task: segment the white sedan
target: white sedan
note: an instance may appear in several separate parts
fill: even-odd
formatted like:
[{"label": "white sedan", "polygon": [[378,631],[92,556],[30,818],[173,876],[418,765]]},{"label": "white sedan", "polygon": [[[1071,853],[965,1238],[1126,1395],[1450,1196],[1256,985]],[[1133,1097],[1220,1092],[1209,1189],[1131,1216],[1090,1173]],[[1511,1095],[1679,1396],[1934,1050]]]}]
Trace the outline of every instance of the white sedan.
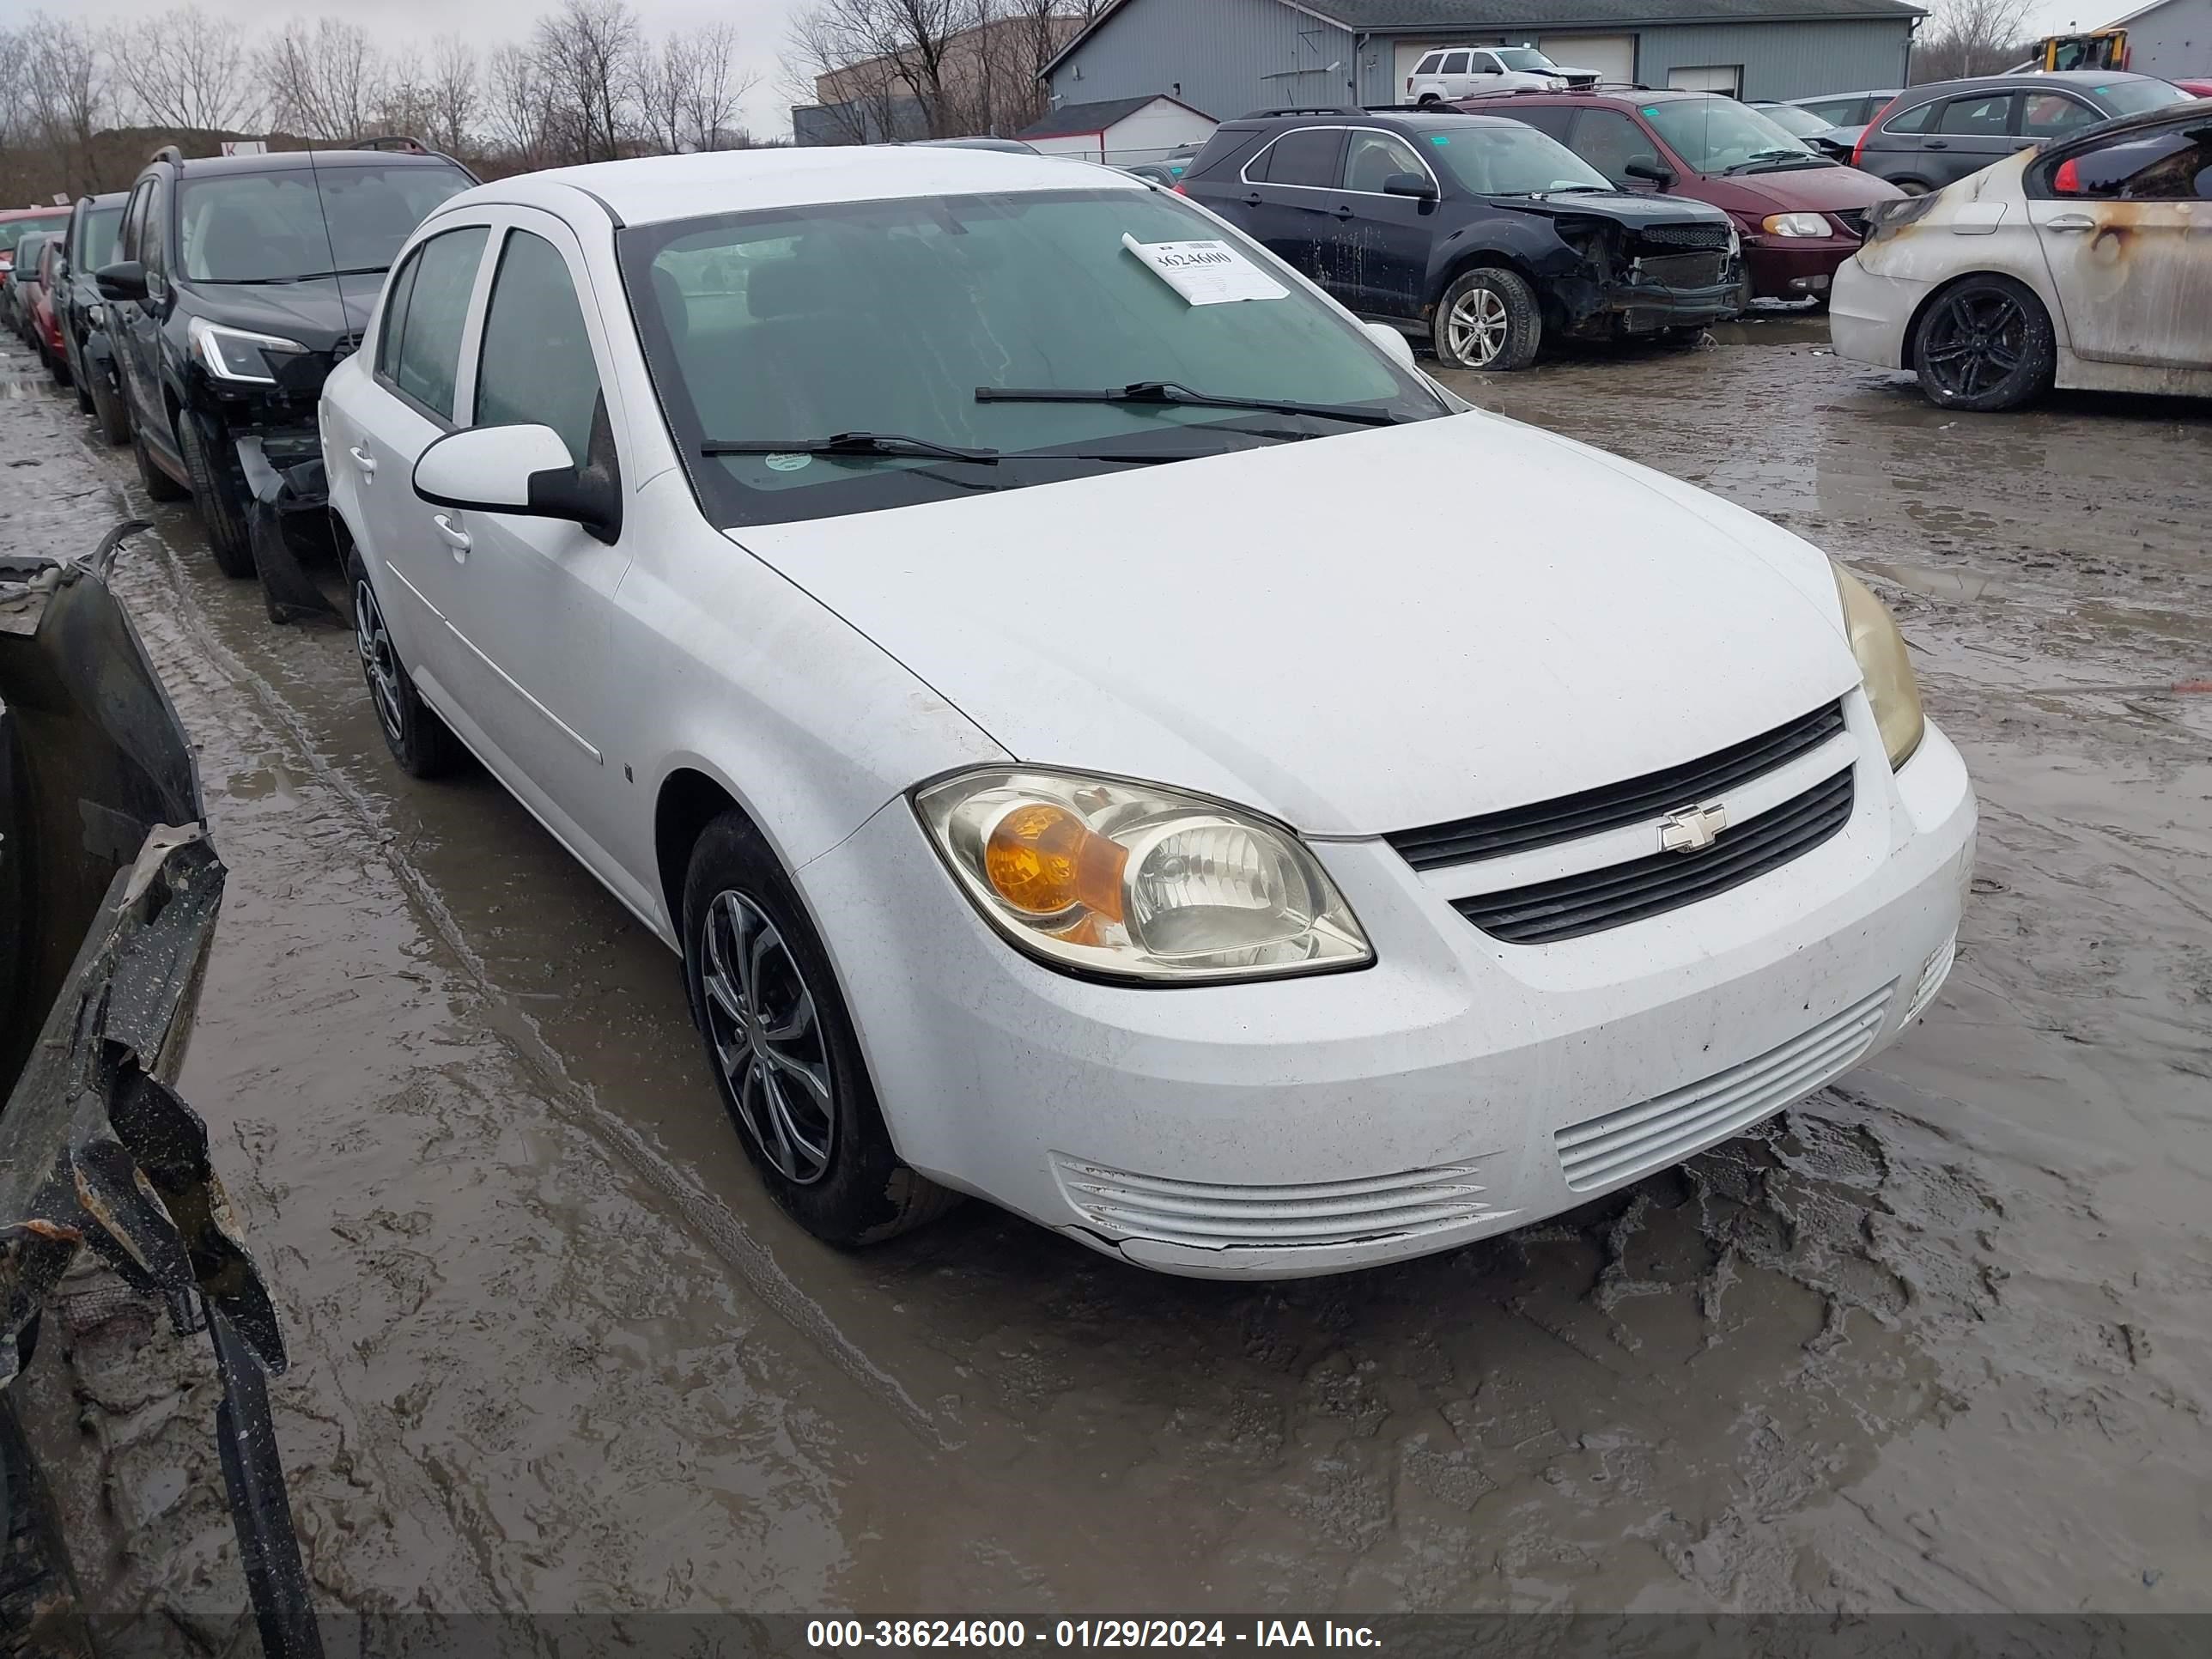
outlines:
[{"label": "white sedan", "polygon": [[[1441,1250],[1543,1218],[1681,1159],[1801,1098],[1899,1036],[1948,969],[1971,856],[1976,805],[1958,752],[1923,715],[1901,639],[1877,600],[1801,539],[1664,476],[1458,404],[1285,264],[1176,195],[1081,162],[967,149],[758,150],[609,164],[504,179],[448,201],[411,238],[362,349],[328,380],[321,425],[369,693],[398,763],[424,775],[469,749],[684,962],[720,1095],[769,1193],[807,1229],[841,1245],[884,1237],[973,1193],[1127,1261],[1184,1273],[1286,1277]],[[1471,524],[1451,482],[1480,473],[1516,480]]]},{"label": "white sedan", "polygon": [[1836,273],[1830,313],[1834,348],[1842,358],[1915,372],[1931,402],[1978,412],[2014,407],[2051,387],[2212,396],[2212,100],[2173,105],[2088,127],[2045,148],[2027,149],[1936,192],[1876,207],[1863,247]]}]

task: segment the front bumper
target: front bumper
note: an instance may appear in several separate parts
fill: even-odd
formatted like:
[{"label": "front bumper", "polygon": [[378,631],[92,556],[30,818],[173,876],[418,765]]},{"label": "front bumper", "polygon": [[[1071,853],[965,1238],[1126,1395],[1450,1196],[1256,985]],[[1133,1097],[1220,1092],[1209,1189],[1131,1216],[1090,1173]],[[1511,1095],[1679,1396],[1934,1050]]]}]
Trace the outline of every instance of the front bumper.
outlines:
[{"label": "front bumper", "polygon": [[1735,279],[1707,288],[1671,289],[1647,283],[1623,284],[1607,292],[1605,307],[1623,332],[1636,333],[1723,321],[1738,315],[1748,300],[1742,280]]},{"label": "front bumper", "polygon": [[797,874],[839,968],[887,1123],[903,1158],[926,1173],[1141,1266],[1190,1275],[1285,1278],[1335,1272],[1449,1249],[1575,1207],[1778,1111],[1894,1038],[1942,982],[1971,865],[1976,808],[1962,762],[1933,726],[1912,761],[1892,775],[1861,694],[1848,716],[1859,748],[1852,817],[1832,840],[1740,889],[1648,921],[1552,945],[1510,946],[1477,931],[1449,906],[1454,870],[1418,874],[1379,840],[1320,843],[1316,848],[1375,943],[1377,962],[1363,970],[1243,985],[1133,989],[1052,973],[1007,945],[958,896],[902,799]]},{"label": "front bumper", "polygon": [[1837,269],[1861,246],[1856,238],[1844,235],[1825,238],[1782,238],[1749,234],[1743,238],[1744,253],[1754,298],[1803,299],[1829,293]]}]

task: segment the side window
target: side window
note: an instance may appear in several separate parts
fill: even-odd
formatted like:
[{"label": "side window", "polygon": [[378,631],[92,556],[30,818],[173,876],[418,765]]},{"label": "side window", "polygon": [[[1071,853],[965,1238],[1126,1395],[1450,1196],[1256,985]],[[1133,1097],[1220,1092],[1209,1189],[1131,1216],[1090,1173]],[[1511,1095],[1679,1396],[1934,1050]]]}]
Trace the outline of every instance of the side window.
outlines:
[{"label": "side window", "polygon": [[1432,52],[1421,58],[1413,72],[1417,76],[1430,76],[1437,72],[1444,54],[1439,52]]},{"label": "side window", "polygon": [[2191,129],[2131,135],[2066,161],[2059,166],[2051,185],[2054,194],[2075,199],[2212,201],[2212,121]]},{"label": "side window", "polygon": [[1288,132],[1274,144],[1267,179],[1270,184],[1334,188],[1338,176],[1337,160],[1344,135],[1340,129],[1305,129]]},{"label": "side window", "polygon": [[1615,111],[1595,107],[1583,109],[1575,125],[1570,148],[1613,183],[1626,185],[1636,182],[1626,170],[1631,162],[1656,167],[1658,157],[1655,143],[1635,121]]},{"label": "side window", "polygon": [[406,313],[413,286],[421,265],[422,247],[414,251],[387,286],[374,366],[378,378],[392,381],[396,370]]},{"label": "side window", "polygon": [[2021,132],[2025,137],[2046,137],[2102,119],[2101,114],[2088,105],[2066,95],[2051,93],[2031,93],[2025,95],[2022,109]]},{"label": "side window", "polygon": [[141,250],[139,257],[148,271],[165,275],[167,271],[167,251],[166,247],[167,213],[167,192],[165,180],[158,175],[149,180],[140,238]]},{"label": "side window", "polygon": [[1512,112],[1512,118],[1533,128],[1565,144],[1577,111],[1572,106],[1546,106],[1528,107],[1516,100]]},{"label": "side window", "polygon": [[459,355],[467,311],[489,230],[481,225],[443,233],[425,242],[414,258],[392,380],[401,392],[441,417],[453,419]]},{"label": "side window", "polygon": [[529,232],[510,231],[495,276],[483,331],[473,421],[478,426],[540,423],[550,426],[562,437],[576,465],[586,465],[601,388],[584,319],[565,260],[554,245]]},{"label": "side window", "polygon": [[1847,112],[1856,112],[1859,100],[1845,100],[1800,105],[1807,112],[1832,125],[1846,125],[1845,116]]},{"label": "side window", "polygon": [[1427,169],[1408,144],[1391,135],[1372,131],[1355,131],[1349,136],[1343,169],[1343,188],[1348,191],[1382,195],[1384,182],[1393,175],[1406,173],[1425,176]]},{"label": "side window", "polygon": [[1945,103],[1934,131],[1947,136],[2001,137],[2008,134],[2014,94],[2008,91],[1954,98]]},{"label": "side window", "polygon": [[1462,51],[1446,54],[1439,72],[1449,75],[1462,75],[1469,72],[1470,53]]},{"label": "side window", "polygon": [[138,258],[144,210],[150,193],[150,180],[137,185],[126,204],[123,223],[118,240],[117,257],[119,260],[135,260]]},{"label": "side window", "polygon": [[1941,100],[1929,100],[1902,112],[1883,123],[1881,131],[1887,134],[1911,135],[1924,134],[1929,131],[1931,119],[1942,105]]}]

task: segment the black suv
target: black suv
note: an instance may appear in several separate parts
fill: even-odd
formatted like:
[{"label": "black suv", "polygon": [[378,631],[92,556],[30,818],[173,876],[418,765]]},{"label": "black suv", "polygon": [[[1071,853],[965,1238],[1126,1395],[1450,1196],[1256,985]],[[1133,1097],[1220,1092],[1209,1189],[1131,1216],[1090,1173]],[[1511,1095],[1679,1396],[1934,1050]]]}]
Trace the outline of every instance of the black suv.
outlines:
[{"label": "black suv", "polygon": [[1547,331],[1579,338],[1655,333],[1678,343],[1693,339],[1705,325],[1735,314],[1747,303],[1738,236],[1727,216],[1711,206],[1623,191],[1554,140],[1512,118],[1449,112],[1336,108],[1264,112],[1222,125],[1186,172],[1178,188],[1267,245],[1357,314],[1425,337],[1447,366],[1511,370],[1530,363]]},{"label": "black suv", "polygon": [[441,203],[478,181],[456,161],[407,140],[376,141],[399,148],[286,152],[190,161],[166,146],[140,174],[127,199],[116,259],[96,273],[129,403],[133,446],[143,484],[156,501],[192,495],[218,566],[234,577],[254,574],[241,445],[253,445],[277,469],[318,455],[318,394],[330,368],[357,346],[390,263],[416,224]]},{"label": "black suv", "polygon": [[97,289],[95,271],[112,262],[126,192],[79,198],[70,218],[53,302],[70,376],[81,410],[94,416],[106,441],[114,445],[126,441],[130,429],[118,362],[106,327],[106,305]]}]

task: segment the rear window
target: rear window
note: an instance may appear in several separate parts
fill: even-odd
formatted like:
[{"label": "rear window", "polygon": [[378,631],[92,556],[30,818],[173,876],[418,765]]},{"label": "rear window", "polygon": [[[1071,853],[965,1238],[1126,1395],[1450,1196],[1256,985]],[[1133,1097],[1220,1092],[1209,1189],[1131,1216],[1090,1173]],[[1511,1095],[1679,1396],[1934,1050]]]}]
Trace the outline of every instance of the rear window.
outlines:
[{"label": "rear window", "polygon": [[1884,122],[1880,130],[1886,134],[1914,135],[1927,132],[1930,120],[1940,105],[1936,101],[1929,101],[1905,111]]},{"label": "rear window", "polygon": [[2100,85],[2094,89],[2097,98],[2109,109],[2118,114],[2130,114],[2191,100],[2190,94],[2166,82],[2147,78]]},{"label": "rear window", "polygon": [[17,249],[25,237],[33,234],[51,234],[59,232],[68,224],[69,212],[64,210],[52,215],[0,222],[0,247],[12,252]]}]

